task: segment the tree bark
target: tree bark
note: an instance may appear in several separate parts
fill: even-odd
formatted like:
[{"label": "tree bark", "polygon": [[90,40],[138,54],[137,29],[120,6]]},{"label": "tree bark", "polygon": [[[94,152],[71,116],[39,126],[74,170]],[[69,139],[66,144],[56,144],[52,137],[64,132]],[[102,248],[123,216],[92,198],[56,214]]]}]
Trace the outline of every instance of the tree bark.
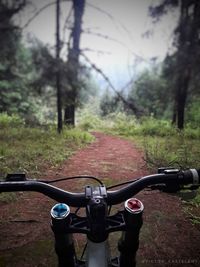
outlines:
[{"label": "tree bark", "polygon": [[[198,31],[200,24],[200,1],[198,0],[193,2],[189,2],[185,0],[181,0],[181,12],[179,34],[179,42],[177,64],[177,87],[175,99],[176,106],[177,122],[177,126],[181,131],[184,127],[184,117],[186,102],[192,74],[192,67],[194,63],[195,59],[196,39],[198,39]],[[194,9],[192,16],[189,14],[189,10],[191,7],[192,4]]]},{"label": "tree bark", "polygon": [[64,122],[66,125],[70,125],[74,126],[75,124],[75,105],[70,105],[66,107],[65,108],[64,118]]},{"label": "tree bark", "polygon": [[191,71],[190,68],[186,68],[186,70],[181,79],[179,80],[180,82],[178,93],[177,111],[177,125],[178,129],[182,130],[184,127],[184,119],[186,102],[188,91],[190,80],[191,75]]},{"label": "tree bark", "polygon": [[68,80],[70,87],[70,92],[65,95],[67,95],[67,99],[65,101],[65,123],[69,124],[73,126],[75,125],[75,111],[77,95],[78,85],[79,60],[80,50],[80,44],[82,20],[83,14],[84,14],[85,0],[73,0],[74,18],[74,23],[71,35],[72,41],[72,46],[73,47],[69,48],[68,55],[68,70],[69,68]]},{"label": "tree bark", "polygon": [[61,94],[61,90],[60,71],[60,0],[57,0],[56,5],[56,55],[57,65],[56,78],[57,96],[57,128],[59,134],[62,130],[62,109]]}]

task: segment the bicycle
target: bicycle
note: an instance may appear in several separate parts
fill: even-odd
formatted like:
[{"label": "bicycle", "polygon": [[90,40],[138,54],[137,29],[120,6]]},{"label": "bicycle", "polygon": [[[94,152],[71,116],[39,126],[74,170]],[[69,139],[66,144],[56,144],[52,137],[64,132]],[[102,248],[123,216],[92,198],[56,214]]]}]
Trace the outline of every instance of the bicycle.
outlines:
[{"label": "bicycle", "polygon": [[[55,251],[57,255],[59,267],[119,267],[132,267],[136,266],[136,254],[139,247],[139,236],[143,221],[142,217],[144,206],[142,202],[138,199],[132,197],[145,188],[149,190],[158,190],[169,193],[174,193],[184,189],[196,190],[199,186],[200,182],[200,170],[193,169],[183,170],[168,168],[159,168],[157,174],[147,176],[137,179],[107,187],[97,178],[92,176],[78,176],[59,179],[51,181],[26,179],[25,174],[8,174],[4,181],[0,181],[0,192],[29,191],[35,191],[43,194],[59,202],[53,206],[50,212],[51,216],[51,227],[54,234],[55,242]],[[100,184],[96,186],[85,186],[85,193],[74,193],[62,190],[50,184],[57,182],[70,179],[87,178],[92,179]],[[73,238],[73,233],[79,233],[87,235],[87,247],[84,248],[87,252],[86,260],[81,259],[77,259]],[[121,231],[122,235],[118,243],[119,256],[111,259],[107,250],[108,246],[107,242],[109,233]],[[111,206],[118,204],[124,202],[124,209],[117,212],[113,215],[110,215]],[[83,207],[86,209],[86,216],[82,216],[77,215],[78,210]],[[72,213],[69,206],[77,208],[76,212]],[[110,190],[123,185],[124,187],[114,191]]]}]

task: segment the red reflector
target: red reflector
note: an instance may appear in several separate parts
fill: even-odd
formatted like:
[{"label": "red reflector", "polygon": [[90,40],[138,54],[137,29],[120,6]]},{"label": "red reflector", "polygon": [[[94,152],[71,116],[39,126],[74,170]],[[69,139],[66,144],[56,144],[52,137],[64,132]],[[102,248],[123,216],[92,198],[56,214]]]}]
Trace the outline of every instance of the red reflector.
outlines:
[{"label": "red reflector", "polygon": [[143,212],[144,208],[144,206],[142,202],[136,198],[132,198],[128,199],[125,203],[125,208],[129,213],[136,214]]},{"label": "red reflector", "polygon": [[128,207],[132,210],[137,210],[141,208],[141,206],[140,201],[139,201],[135,199],[130,199],[127,204],[128,204]]}]

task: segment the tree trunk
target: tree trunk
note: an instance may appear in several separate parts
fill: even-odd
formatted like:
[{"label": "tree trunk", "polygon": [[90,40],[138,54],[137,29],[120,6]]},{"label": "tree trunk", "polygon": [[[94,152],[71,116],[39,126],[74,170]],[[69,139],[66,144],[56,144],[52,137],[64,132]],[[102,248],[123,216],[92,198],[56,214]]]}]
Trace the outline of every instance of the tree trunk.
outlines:
[{"label": "tree trunk", "polygon": [[176,109],[177,105],[177,103],[178,102],[174,101],[174,105],[173,109],[172,120],[171,124],[174,126],[176,125],[177,117],[177,107]]},{"label": "tree trunk", "polygon": [[79,65],[80,43],[81,31],[82,21],[83,13],[84,15],[85,0],[77,1],[79,0],[73,0],[74,18],[74,23],[71,36],[72,40],[72,48],[69,48],[68,55],[68,67],[69,69],[68,80],[70,87],[70,92],[66,94],[67,98],[65,102],[65,123],[75,126],[75,110],[77,94],[78,86],[78,79]]},{"label": "tree trunk", "polygon": [[182,130],[184,127],[184,117],[186,102],[188,91],[190,81],[191,71],[189,67],[188,67],[182,77],[180,77],[180,86],[178,92],[177,112],[177,125],[178,129]]},{"label": "tree trunk", "polygon": [[64,122],[65,124],[74,126],[75,124],[75,107],[74,105],[70,105],[70,106],[65,107],[64,120]]},{"label": "tree trunk", "polygon": [[59,134],[62,130],[62,109],[61,94],[61,90],[60,71],[60,0],[57,0],[56,5],[56,57],[57,63],[56,78],[57,96],[57,128]]},{"label": "tree trunk", "polygon": [[[188,92],[189,87],[192,74],[192,70],[195,59],[195,51],[197,43],[198,38],[198,31],[200,24],[200,1],[198,0],[192,2],[185,0],[181,0],[181,13],[179,33],[179,42],[177,64],[177,89],[175,99],[176,104],[177,120],[177,126],[181,131],[184,127],[184,116],[186,103]],[[189,11],[191,9],[192,4],[194,9],[192,18]]]}]

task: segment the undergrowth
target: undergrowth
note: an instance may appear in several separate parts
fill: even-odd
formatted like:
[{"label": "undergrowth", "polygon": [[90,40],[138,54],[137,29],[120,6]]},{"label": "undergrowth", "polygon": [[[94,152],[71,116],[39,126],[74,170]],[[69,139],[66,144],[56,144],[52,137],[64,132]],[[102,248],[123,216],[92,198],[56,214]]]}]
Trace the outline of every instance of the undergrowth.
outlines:
[{"label": "undergrowth", "polygon": [[111,113],[105,117],[101,117],[97,115],[93,115],[87,112],[85,112],[79,119],[78,123],[81,128],[88,131],[95,130],[102,131],[127,137],[137,136],[142,137],[146,136],[159,137],[164,137],[168,138],[174,136],[174,137],[181,136],[185,138],[197,140],[200,139],[200,127],[195,127],[190,123],[186,123],[184,131],[179,131],[176,127],[172,126],[170,121],[161,119],[159,120],[152,117],[142,117],[139,121],[135,116],[131,115],[127,115],[123,113]]},{"label": "undergrowth", "polygon": [[197,226],[200,227],[200,214],[199,210],[200,206],[200,188],[196,194],[196,197],[192,199],[189,200],[191,201],[184,201],[184,210],[186,214],[186,215],[190,220],[192,224]]},{"label": "undergrowth", "polygon": [[200,165],[200,141],[198,140],[190,139],[185,137],[181,134],[177,134],[177,136],[159,137],[154,137],[146,136],[142,139],[140,141],[143,147],[145,157],[144,158],[147,164],[148,168],[155,170],[159,167],[166,166],[185,168],[198,168]]},{"label": "undergrowth", "polygon": [[7,173],[19,171],[35,176],[39,175],[41,171],[48,167],[57,166],[65,160],[78,148],[92,141],[93,137],[88,133],[76,128],[65,128],[61,134],[57,134],[56,127],[54,126],[46,126],[42,128],[32,128],[25,125],[22,120],[16,116],[9,116],[5,114],[1,114],[0,117],[0,173],[2,177]]}]

